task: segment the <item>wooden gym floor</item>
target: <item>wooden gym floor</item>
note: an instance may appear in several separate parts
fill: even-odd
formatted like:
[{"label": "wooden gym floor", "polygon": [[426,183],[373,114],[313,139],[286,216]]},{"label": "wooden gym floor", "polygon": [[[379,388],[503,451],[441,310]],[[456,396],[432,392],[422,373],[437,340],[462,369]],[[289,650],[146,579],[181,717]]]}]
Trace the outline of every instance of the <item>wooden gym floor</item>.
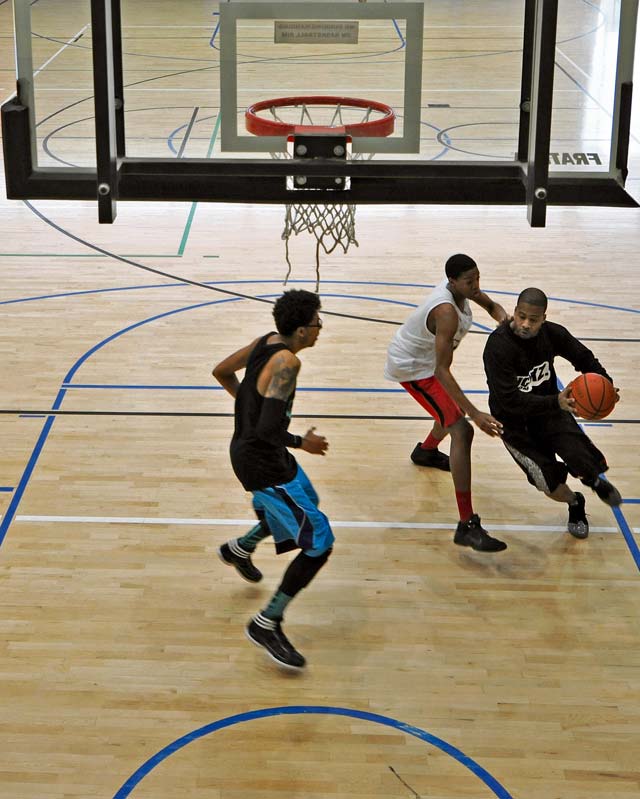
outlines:
[{"label": "wooden gym floor", "polygon": [[[284,674],[244,639],[243,626],[276,586],[285,563],[264,543],[255,558],[266,578],[258,587],[245,584],[216,558],[217,546],[253,523],[249,499],[233,477],[226,453],[232,427],[232,401],[210,379],[211,365],[271,326],[269,305],[255,300],[279,296],[285,269],[281,207],[120,203],[114,226],[98,226],[95,203],[12,202],[0,197],[0,410],[0,798],[219,799],[384,797],[388,799],[631,799],[640,793],[640,494],[638,342],[640,338],[640,215],[637,210],[550,208],[546,229],[529,229],[524,208],[382,206],[357,209],[358,248],[322,259],[321,301],[326,312],[318,345],[304,352],[292,431],[314,424],[331,442],[328,458],[300,455],[336,528],[336,552],[316,581],[290,606],[286,630],[310,663],[304,675]],[[460,550],[451,543],[457,514],[449,475],[416,468],[407,456],[431,426],[411,399],[381,377],[386,348],[394,327],[441,276],[445,259],[454,251],[469,252],[480,264],[483,288],[510,309],[522,287],[538,285],[552,297],[548,317],[567,326],[595,351],[621,388],[622,401],[609,419],[584,429],[605,452],[625,502],[615,514],[591,495],[587,498],[592,535],[580,542],[565,533],[566,511],[529,486],[500,443],[476,432],[473,453],[475,506],[487,528],[510,545],[496,557]],[[124,2],[128,116],[131,153],[216,157],[216,3]],[[465,156],[510,157],[517,92],[521,3],[502,0],[480,5],[433,1],[425,46],[430,98],[446,98],[452,107],[424,115],[439,132],[466,124],[468,134],[438,138],[425,129],[424,158]],[[92,163],[89,2],[41,0],[32,6],[41,163]],[[553,143],[557,152],[605,152],[609,121],[599,92],[608,68],[600,62],[615,3],[561,0]],[[487,399],[480,354],[492,321],[478,309],[474,331],[456,354],[453,374],[482,407]],[[10,97],[14,83],[11,3],[0,2],[0,100]],[[293,286],[314,289],[313,242],[306,235],[293,242]],[[628,189],[640,199],[640,118],[635,110]],[[184,132],[196,105],[202,113],[187,142]],[[566,363],[559,370],[565,384],[573,374]]]}]

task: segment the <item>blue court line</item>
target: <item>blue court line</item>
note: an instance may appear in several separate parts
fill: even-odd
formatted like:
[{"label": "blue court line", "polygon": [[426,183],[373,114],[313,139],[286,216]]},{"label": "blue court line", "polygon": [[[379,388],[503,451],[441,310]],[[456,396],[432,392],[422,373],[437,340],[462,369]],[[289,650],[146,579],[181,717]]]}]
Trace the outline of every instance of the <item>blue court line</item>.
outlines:
[{"label": "blue court line", "polygon": [[[432,158],[428,160],[434,161],[439,159],[447,154],[450,150],[451,139],[447,133],[444,133],[442,137],[443,145],[443,149],[437,154]],[[421,120],[420,124],[431,128],[436,131],[437,134],[443,133],[443,130],[432,124],[422,121]],[[436,139],[437,142],[437,136]]]},{"label": "blue court line", "polygon": [[[621,531],[627,544],[629,550],[639,571],[640,569],[640,550],[633,534],[620,507],[613,507],[612,510]],[[633,502],[637,503],[638,499]]]},{"label": "blue court line", "polygon": [[194,304],[166,312],[161,313],[132,324],[118,331],[99,342],[78,358],[63,380],[63,384],[71,383],[73,377],[83,363],[99,350],[116,339],[135,329],[155,321],[184,312],[209,306],[223,303],[240,301],[234,297]]},{"label": "blue court line", "polygon": [[636,498],[630,499],[632,498],[627,498],[622,500],[623,504],[640,504],[640,498]]},{"label": "blue court line", "polygon": [[[48,416],[37,441],[7,510],[0,521],[0,547],[3,542],[9,527],[15,515],[25,490],[45,444],[56,416]],[[97,351],[108,343],[130,331],[150,322],[185,311],[206,306],[237,301],[239,298],[227,298],[188,306],[153,316],[127,327],[104,339],[78,358],[65,377],[63,383],[69,383],[80,366]],[[67,390],[66,386],[61,388],[50,410],[59,410]]]},{"label": "blue court line", "polygon": [[513,799],[506,789],[485,769],[457,748],[440,738],[426,731],[391,718],[373,713],[346,708],[325,706],[307,706],[301,705],[269,708],[237,714],[203,726],[177,739],[150,758],[132,774],[116,793],[112,799],[126,799],[147,774],[170,756],[194,741],[220,730],[238,724],[276,716],[313,714],[343,716],[363,720],[393,728],[404,734],[410,735],[432,745],[451,757],[471,772],[485,784],[498,799]]},{"label": "blue court line", "polygon": [[[1,546],[21,500],[47,439],[56,416],[48,416],[43,426],[42,430],[19,482],[13,493],[10,504],[5,513],[0,521],[0,546]],[[61,389],[54,403],[52,410],[58,410],[65,394],[65,390]]]},{"label": "blue court line", "polygon": [[395,28],[399,38],[401,42],[401,47],[398,49],[402,49],[406,48],[406,41],[399,27],[397,20],[393,17],[392,22]]},{"label": "blue court line", "polygon": [[[640,571],[640,551],[636,543],[632,532],[620,507],[610,507],[624,538],[631,555],[632,556],[639,571]],[[561,380],[557,377],[557,384],[561,391],[565,388]],[[602,473],[598,476],[603,480],[607,480],[606,475]],[[582,421],[578,423],[581,428],[588,423]],[[635,504],[638,500],[629,500],[628,504]],[[623,503],[628,502],[623,499]]]},{"label": "blue court line", "polygon": [[185,287],[190,284],[182,283],[177,284],[175,283],[155,284],[151,284],[138,286],[122,287],[114,287],[103,289],[83,290],[72,292],[62,292],[54,294],[40,295],[29,297],[10,300],[0,301],[0,305],[5,305],[50,299],[54,299],[113,292],[146,290],[149,289],[174,287]]},{"label": "blue court line", "polygon": [[[189,127],[191,123],[184,123],[176,128],[168,135],[167,140],[167,145],[171,151],[174,155],[178,156],[178,150],[176,150],[173,140],[176,135]],[[217,115],[208,115],[210,116],[201,117],[197,120],[197,124],[201,124],[210,120],[214,118]]]},{"label": "blue court line", "polygon": [[[95,345],[76,361],[67,374],[63,381],[63,385],[52,410],[58,410],[69,385],[81,365],[96,352],[110,342],[131,331],[158,319],[169,317],[182,312],[230,302],[235,302],[245,298],[231,297],[187,306],[158,314],[123,328]],[[0,525],[0,545],[13,518],[32,472],[50,430],[54,418],[49,416],[12,500],[11,504]],[[369,301],[381,301],[393,303],[395,301],[384,298],[377,298],[360,296],[357,298]],[[631,547],[628,538],[625,534],[625,539],[640,570],[640,563]],[[262,299],[280,296],[280,292],[275,294],[257,295]],[[345,299],[352,299],[354,295],[325,295]],[[613,509],[620,514],[620,518],[625,519],[619,509]],[[558,385],[563,386],[559,380]],[[629,530],[625,520],[626,529]],[[478,391],[472,393],[482,393]]]},{"label": "blue court line", "polygon": [[[218,34],[219,29],[220,25],[220,20],[218,19],[217,23],[210,40],[209,45],[211,48],[215,49],[214,42]],[[212,12],[212,16],[216,17],[220,17],[220,12]]]},{"label": "blue court line", "polygon": [[[239,301],[246,298],[233,297],[207,301],[186,306],[161,313],[132,324],[120,330],[97,343],[76,361],[63,380],[63,384],[71,383],[75,374],[83,363],[97,351],[114,340],[133,330],[152,322],[180,313],[210,306]],[[357,299],[372,302],[379,302],[414,307],[414,304],[398,300],[360,295],[344,295],[330,294],[325,296],[341,299]],[[256,295],[256,299],[269,299],[280,296],[280,292]],[[479,328],[483,326],[478,324]]]},{"label": "blue court line", "polygon": [[[121,291],[136,291],[161,288],[182,288],[192,285],[173,280],[171,282],[160,284],[145,284],[137,286],[117,287],[70,292],[66,292],[0,301],[0,306],[25,302]],[[323,285],[358,285],[432,289],[435,285],[431,283],[395,282],[391,281],[323,280]],[[640,310],[632,308],[567,298],[548,296],[549,301],[565,303],[635,314],[640,314]],[[234,280],[202,281],[206,286],[282,284],[282,279],[244,279]],[[482,288],[485,293],[512,297],[517,298],[519,292]],[[315,285],[315,280],[289,279],[288,284],[309,285]],[[341,297],[345,295],[331,295],[321,292],[320,297],[333,296]],[[417,307],[413,303],[403,303],[411,307]]]},{"label": "blue court line", "polygon": [[0,486],[0,492],[10,493],[14,491],[14,487],[8,487]]},{"label": "blue court line", "polygon": [[[67,391],[67,384],[71,383],[79,368],[94,354],[109,343],[129,332],[149,323],[184,312],[205,307],[239,301],[244,298],[231,297],[193,304],[152,316],[124,328],[99,342],[78,358],[63,380],[63,385],[51,410],[58,410]],[[0,522],[0,547],[12,521],[47,438],[55,417],[49,415],[35,446],[7,511]],[[259,296],[263,299],[281,296],[280,292]]]}]

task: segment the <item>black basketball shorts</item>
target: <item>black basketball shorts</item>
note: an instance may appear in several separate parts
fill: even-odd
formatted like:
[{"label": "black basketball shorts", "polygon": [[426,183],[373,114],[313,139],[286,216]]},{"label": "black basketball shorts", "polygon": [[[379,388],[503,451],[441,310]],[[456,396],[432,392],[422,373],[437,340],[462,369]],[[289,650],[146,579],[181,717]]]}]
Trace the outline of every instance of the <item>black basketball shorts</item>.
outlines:
[{"label": "black basketball shorts", "polygon": [[582,430],[571,413],[562,411],[537,418],[530,418],[520,427],[511,427],[505,423],[502,439],[511,456],[525,473],[529,482],[542,492],[551,493],[561,484],[565,482],[569,474],[579,478],[592,479],[608,469],[605,457]]}]

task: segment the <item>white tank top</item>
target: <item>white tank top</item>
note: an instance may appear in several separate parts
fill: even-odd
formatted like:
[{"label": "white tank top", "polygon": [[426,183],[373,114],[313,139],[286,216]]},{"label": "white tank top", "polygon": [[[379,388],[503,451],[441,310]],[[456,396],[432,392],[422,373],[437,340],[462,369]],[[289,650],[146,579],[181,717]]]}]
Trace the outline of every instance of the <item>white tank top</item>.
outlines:
[{"label": "white tank top", "polygon": [[453,348],[457,347],[472,325],[472,313],[468,300],[465,299],[463,310],[460,310],[448,288],[448,280],[446,277],[408,318],[395,334],[388,348],[387,357],[384,372],[385,378],[397,382],[407,382],[432,377],[435,370],[435,335],[431,333],[427,327],[427,319],[431,310],[444,303],[452,304],[458,315],[458,327],[454,337]]}]

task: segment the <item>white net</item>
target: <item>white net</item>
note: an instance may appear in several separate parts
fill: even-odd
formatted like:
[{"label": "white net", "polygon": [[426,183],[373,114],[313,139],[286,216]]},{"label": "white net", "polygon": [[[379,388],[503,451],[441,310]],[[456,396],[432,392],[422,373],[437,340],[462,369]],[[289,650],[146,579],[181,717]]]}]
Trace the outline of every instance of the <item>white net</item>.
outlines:
[{"label": "white net", "polygon": [[[345,255],[351,243],[359,247],[355,234],[355,218],[356,206],[352,204],[320,204],[297,203],[285,205],[285,223],[281,238],[285,241],[285,253],[288,269],[284,283],[286,284],[291,274],[292,268],[289,250],[289,243],[292,236],[302,233],[310,233],[315,237],[316,293],[319,289],[320,277],[320,249],[330,255],[339,245]],[[350,122],[366,122],[381,116],[381,112],[371,107],[363,108],[340,104],[326,105],[309,105],[301,103],[294,105],[267,109],[267,114],[276,121],[332,127],[341,126]],[[271,152],[273,159],[289,159],[293,157],[292,152]],[[370,160],[373,154],[356,153],[348,155],[354,160]]]},{"label": "white net", "polygon": [[356,206],[351,204],[322,205],[318,204],[288,204],[285,208],[285,226],[281,237],[285,242],[285,253],[288,269],[284,282],[287,283],[292,267],[289,255],[289,241],[292,235],[307,232],[313,234],[316,240],[316,293],[319,289],[320,277],[320,248],[327,254],[332,253],[339,244],[345,254],[351,244],[359,246],[355,236],[355,218]]}]

